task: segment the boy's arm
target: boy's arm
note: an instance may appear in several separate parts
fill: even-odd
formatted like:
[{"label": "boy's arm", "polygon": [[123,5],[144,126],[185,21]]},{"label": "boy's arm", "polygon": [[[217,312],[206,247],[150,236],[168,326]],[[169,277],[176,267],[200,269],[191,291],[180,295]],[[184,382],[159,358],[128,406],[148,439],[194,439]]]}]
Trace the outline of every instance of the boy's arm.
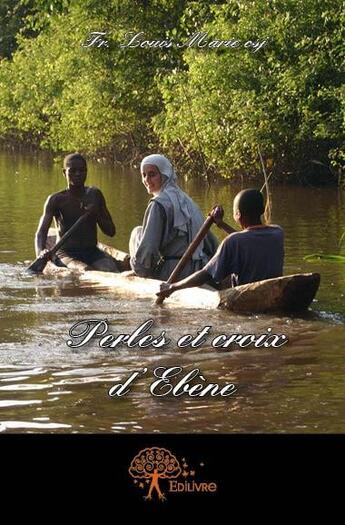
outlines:
[{"label": "boy's arm", "polygon": [[211,277],[205,269],[202,269],[182,280],[172,284],[166,283],[161,283],[160,288],[160,292],[156,295],[164,298],[169,297],[172,293],[182,289],[192,287],[201,286],[207,282],[211,281],[212,279]]},{"label": "boy's arm", "polygon": [[44,207],[43,213],[40,219],[39,223],[38,228],[35,235],[35,250],[37,258],[46,248],[46,243],[48,232],[54,216],[53,196],[49,196],[46,201]]},{"label": "boy's arm", "polygon": [[236,230],[222,220],[216,223],[218,227],[227,233],[230,234],[237,232],[237,230]]},{"label": "boy's arm", "polygon": [[217,205],[212,210],[210,215],[213,217],[214,221],[217,226],[218,227],[224,231],[229,234],[231,234],[237,231],[225,222],[223,221],[224,211],[222,207],[223,206]]},{"label": "boy's arm", "polygon": [[103,233],[111,237],[115,236],[116,229],[113,221],[109,211],[107,208],[105,199],[101,191],[97,190],[99,193],[99,207],[97,213],[97,222],[99,226]]},{"label": "boy's arm", "polygon": [[167,297],[177,290],[190,287],[200,286],[208,282],[213,283],[211,284],[219,283],[225,278],[232,273],[233,269],[231,261],[232,261],[232,257],[231,246],[232,242],[230,237],[227,237],[218,248],[216,253],[203,269],[180,281],[172,284],[166,283],[162,283],[160,286],[160,291],[157,295],[162,296],[163,298]]}]

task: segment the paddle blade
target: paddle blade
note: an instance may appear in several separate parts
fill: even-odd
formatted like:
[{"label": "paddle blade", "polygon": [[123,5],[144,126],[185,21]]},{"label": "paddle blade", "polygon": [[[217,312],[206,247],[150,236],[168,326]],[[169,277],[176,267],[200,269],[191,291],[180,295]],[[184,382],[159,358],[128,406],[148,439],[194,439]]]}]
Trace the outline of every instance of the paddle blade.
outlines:
[{"label": "paddle blade", "polygon": [[26,271],[32,273],[42,273],[49,260],[49,254],[43,254],[45,255],[39,257],[28,267]]}]

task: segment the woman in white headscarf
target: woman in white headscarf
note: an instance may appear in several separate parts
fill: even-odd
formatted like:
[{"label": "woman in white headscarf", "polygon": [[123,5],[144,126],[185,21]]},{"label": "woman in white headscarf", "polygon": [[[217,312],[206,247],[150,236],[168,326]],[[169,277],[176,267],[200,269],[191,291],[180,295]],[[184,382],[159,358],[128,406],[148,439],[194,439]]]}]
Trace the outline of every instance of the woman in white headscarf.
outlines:
[{"label": "woman in white headscarf", "polygon": [[[169,160],[162,155],[154,154],[146,157],[142,160],[140,168],[143,182],[149,194],[153,195],[145,212],[142,226],[136,227],[132,232],[129,246],[131,267],[138,276],[167,280],[173,270],[205,220],[199,208],[187,194],[181,190],[177,184],[176,174]],[[181,272],[179,278],[185,277],[202,268],[214,254],[218,245],[217,239],[210,231],[194,253],[192,259]]]}]

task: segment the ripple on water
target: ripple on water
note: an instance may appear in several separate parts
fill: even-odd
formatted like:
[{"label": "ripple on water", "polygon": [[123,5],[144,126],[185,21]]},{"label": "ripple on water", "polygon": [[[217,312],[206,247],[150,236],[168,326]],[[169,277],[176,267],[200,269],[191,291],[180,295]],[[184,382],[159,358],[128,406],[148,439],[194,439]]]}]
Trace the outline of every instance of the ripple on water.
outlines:
[{"label": "ripple on water", "polygon": [[42,404],[42,400],[21,400],[23,401],[17,400],[5,400],[1,401],[0,399],[0,408],[4,408],[16,406],[25,406],[37,404]]},{"label": "ripple on water", "polygon": [[5,368],[0,366],[0,370],[4,369],[6,370],[11,369],[11,371],[4,372],[0,372],[0,378],[20,378],[23,376],[33,376],[46,373],[47,370],[43,368],[39,367],[37,367],[29,369],[21,369],[15,366],[9,367],[5,367]]},{"label": "ripple on water", "polygon": [[32,391],[39,390],[46,390],[52,388],[52,386],[51,385],[39,384],[35,384],[29,383],[31,384],[19,384],[0,386],[0,391],[29,391],[34,390]]},{"label": "ripple on water", "polygon": [[[120,298],[111,290],[79,287],[69,275],[63,279],[53,276],[28,276],[22,273],[23,265],[0,265],[0,282],[3,319],[0,323],[1,342],[0,347],[0,384],[1,432],[97,431],[124,432],[191,432],[213,432],[278,430],[283,431],[314,430],[316,417],[325,422],[324,407],[320,415],[316,416],[322,398],[313,395],[313,385],[326,384],[328,389],[340,382],[333,379],[342,377],[333,358],[333,368],[325,364],[325,350],[319,342],[331,329],[333,345],[341,337],[334,333],[340,331],[345,321],[344,315],[325,311],[309,313],[302,317],[283,317],[263,315],[230,315],[223,312],[165,307],[161,309],[153,307],[151,298],[139,300]],[[149,393],[152,369],[159,365],[168,366],[198,367],[209,381],[239,383],[239,396],[230,400],[154,400]],[[108,319],[110,333],[130,333],[151,316],[155,319],[155,332],[165,329],[172,340],[172,346],[159,350],[120,347],[112,350],[100,349],[96,340],[86,347],[71,350],[66,344],[70,327],[80,319]],[[270,326],[275,333],[287,333],[290,343],[281,350],[267,349],[213,349],[210,344],[194,349],[177,349],[175,341],[187,333],[195,334],[205,325],[212,326],[209,340],[220,334],[261,334]],[[132,370],[138,370],[146,365],[150,371],[127,398],[115,401],[108,396],[108,385],[124,380]],[[308,413],[311,398],[314,404],[313,414]],[[334,387],[334,401],[339,396]]]},{"label": "ripple on water", "polygon": [[46,423],[23,421],[4,421],[0,423],[0,432],[3,432],[7,430],[16,430],[20,429],[25,430],[32,430],[30,429],[45,431],[49,430],[66,429],[73,427],[67,424],[59,423]]}]

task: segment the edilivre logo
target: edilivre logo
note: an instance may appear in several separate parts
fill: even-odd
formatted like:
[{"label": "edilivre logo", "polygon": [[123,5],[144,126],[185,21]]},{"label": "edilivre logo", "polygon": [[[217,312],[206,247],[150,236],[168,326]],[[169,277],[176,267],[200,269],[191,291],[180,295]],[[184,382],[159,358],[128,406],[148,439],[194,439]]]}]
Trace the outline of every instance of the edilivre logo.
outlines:
[{"label": "edilivre logo", "polygon": [[[133,459],[129,468],[129,474],[134,480],[134,484],[145,493],[143,496],[145,500],[157,499],[161,501],[166,500],[166,493],[197,493],[216,492],[218,488],[216,482],[200,481],[196,478],[197,471],[187,463],[186,458],[179,459],[168,449],[156,447],[142,449]],[[205,463],[201,462],[198,467],[203,468]]]}]

